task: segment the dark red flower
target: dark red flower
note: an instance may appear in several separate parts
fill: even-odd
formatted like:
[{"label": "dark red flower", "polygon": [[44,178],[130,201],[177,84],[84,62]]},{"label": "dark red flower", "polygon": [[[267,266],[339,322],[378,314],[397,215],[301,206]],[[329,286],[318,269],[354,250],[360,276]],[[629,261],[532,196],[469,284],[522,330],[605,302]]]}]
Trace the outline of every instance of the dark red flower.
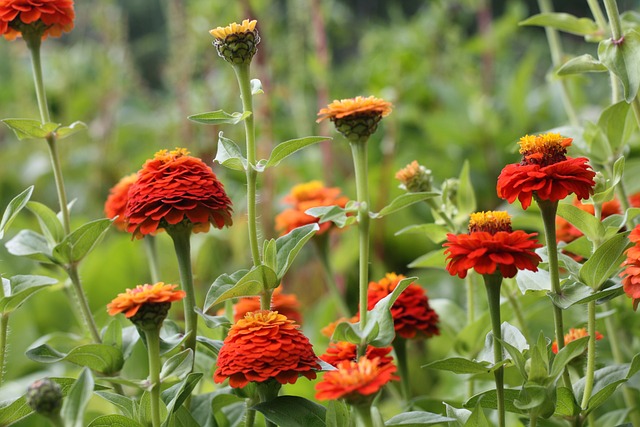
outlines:
[{"label": "dark red flower", "polygon": [[633,300],[633,307],[635,311],[640,303],[640,225],[636,225],[629,235],[629,240],[635,245],[627,250],[626,254],[627,258],[622,264],[624,270],[621,274],[624,292]]},{"label": "dark red flower", "polygon": [[125,212],[128,199],[128,191],[137,179],[137,174],[133,173],[124,177],[114,186],[110,190],[110,192],[105,204],[104,210],[107,217],[111,219],[116,218],[113,223],[120,230],[125,231],[127,223],[125,217]]},{"label": "dark red flower", "polygon": [[73,0],[0,0],[0,32],[7,40],[13,40],[24,32],[27,26],[33,27],[40,26],[37,31],[42,31],[42,40],[49,36],[58,37],[64,32],[68,32],[73,29],[75,16]]}]

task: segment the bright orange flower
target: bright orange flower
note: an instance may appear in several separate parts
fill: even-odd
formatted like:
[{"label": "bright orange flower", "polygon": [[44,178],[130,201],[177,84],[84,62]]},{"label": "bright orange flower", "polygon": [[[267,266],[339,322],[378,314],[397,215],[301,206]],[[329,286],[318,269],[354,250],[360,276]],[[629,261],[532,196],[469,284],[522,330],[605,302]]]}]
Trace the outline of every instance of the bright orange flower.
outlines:
[{"label": "bright orange flower", "polygon": [[[428,338],[434,335],[439,335],[438,320],[438,314],[430,307],[427,296],[423,288],[414,282],[409,285],[399,296],[392,306],[390,311],[394,321],[394,329],[399,336],[406,339],[417,338]],[[393,292],[398,284],[405,276],[392,273],[387,273],[384,278],[376,282],[370,282],[368,288],[368,309],[372,310],[375,304]]]},{"label": "bright orange flower", "polygon": [[472,214],[469,226],[469,234],[447,234],[447,241],[443,246],[447,248],[444,253],[447,257],[448,263],[446,267],[451,275],[458,275],[461,279],[467,276],[467,270],[473,268],[480,274],[495,274],[497,269],[501,275],[507,278],[514,277],[518,271],[523,269],[537,271],[537,266],[541,259],[533,250],[542,246],[533,238],[537,233],[528,234],[520,230],[512,231],[510,217],[506,212],[487,211]]},{"label": "bright orange flower", "polygon": [[344,208],[349,198],[340,195],[341,190],[335,187],[329,188],[324,186],[323,182],[315,180],[310,182],[296,185],[291,189],[291,193],[284,198],[284,202],[291,204],[294,207],[286,209],[275,217],[276,229],[283,235],[296,228],[309,224],[318,223],[320,228],[317,234],[322,234],[331,228],[332,222],[326,222],[319,225],[319,219],[306,214],[305,211],[315,207],[335,205]]},{"label": "bright orange flower", "polygon": [[382,363],[380,358],[369,359],[368,357],[362,357],[355,361],[344,360],[337,365],[337,370],[325,372],[322,380],[316,384],[316,398],[320,400],[328,400],[345,399],[348,403],[356,404],[365,401],[369,401],[384,385],[393,380],[400,380],[395,374],[396,370],[395,364],[387,363]]},{"label": "bright orange flower", "polygon": [[107,305],[108,313],[112,316],[122,312],[128,319],[136,314],[142,305],[147,304],[152,304],[169,303],[181,300],[187,295],[182,289],[177,291],[173,290],[179,285],[165,285],[162,281],[152,285],[148,284],[140,285],[133,289],[127,289],[125,293],[120,293],[112,302]]},{"label": "bright orange flower", "polygon": [[497,187],[498,196],[513,204],[516,198],[521,202],[523,209],[528,209],[534,194],[540,199],[555,202],[564,198],[570,194],[575,194],[580,199],[588,199],[593,192],[595,174],[585,157],[573,158],[566,156],[567,148],[573,140],[554,133],[548,133],[535,136],[528,135],[520,139],[520,152],[523,156],[521,162],[516,164],[510,164],[504,167],[498,178]]},{"label": "bright orange flower", "polygon": [[110,190],[110,192],[105,204],[104,210],[107,217],[111,219],[117,217],[113,223],[119,230],[126,231],[126,225],[125,212],[128,199],[128,192],[130,188],[137,179],[137,174],[133,173],[124,177],[114,186]]},{"label": "bright orange flower", "polygon": [[335,100],[325,108],[321,109],[318,113],[317,123],[329,118],[334,124],[337,130],[345,136],[349,141],[356,142],[366,142],[370,135],[376,131],[378,123],[382,118],[390,114],[392,110],[392,104],[386,101],[372,96],[368,97],[357,96],[356,98],[352,98],[339,100]]},{"label": "bright orange flower", "polygon": [[[588,332],[587,332],[586,328],[570,328],[569,333],[565,334],[564,338],[564,342],[565,346],[569,343],[578,339],[588,336]],[[552,349],[553,353],[558,354],[558,349],[557,342],[555,339],[552,344]],[[604,337],[602,334],[596,331],[596,340],[600,340]]]},{"label": "bright orange flower", "polygon": [[633,307],[635,311],[640,303],[640,225],[636,225],[629,235],[629,240],[635,245],[627,250],[626,254],[627,258],[622,264],[623,267],[626,266],[624,270],[621,274],[624,292],[633,300]]},{"label": "bright orange flower", "polygon": [[71,31],[74,25],[75,14],[73,0],[0,0],[0,32],[7,40],[13,40],[29,27],[42,31],[42,40],[49,36],[58,37],[63,33]]},{"label": "bright orange flower", "polygon": [[[282,292],[282,287],[277,287],[272,294],[271,307],[271,311],[276,311],[299,324],[302,324],[302,315],[300,312],[300,303],[295,294],[286,294]],[[247,313],[260,310],[260,301],[259,297],[242,297],[234,306],[234,322],[238,322],[240,319],[244,318]]]},{"label": "bright orange flower", "polygon": [[245,317],[231,327],[218,356],[217,363],[217,368],[214,374],[214,381],[219,384],[229,377],[229,385],[234,388],[242,388],[250,382],[263,382],[273,378],[282,384],[296,382],[300,374],[312,380],[316,378],[316,371],[321,369],[309,341],[299,330],[299,325],[285,316],[274,311],[257,311],[248,313]]},{"label": "bright orange flower", "polygon": [[[355,361],[357,358],[357,348],[356,344],[340,341],[342,342],[331,342],[325,353],[319,357],[324,361],[335,367],[342,361]],[[394,347],[376,347],[369,345],[366,350],[365,355],[368,359],[380,358],[380,365],[393,363],[393,357],[389,355]]]},{"label": "bright orange flower", "polygon": [[138,173],[136,182],[131,186],[125,216],[128,222],[127,230],[137,238],[141,238],[147,234],[152,234],[168,226],[177,224],[186,219],[193,225],[193,232],[208,231],[211,224],[218,228],[231,225],[232,204],[222,185],[209,167],[200,159],[190,156],[186,149],[177,148],[173,151],[162,150],[156,153],[154,158],[146,162]]}]

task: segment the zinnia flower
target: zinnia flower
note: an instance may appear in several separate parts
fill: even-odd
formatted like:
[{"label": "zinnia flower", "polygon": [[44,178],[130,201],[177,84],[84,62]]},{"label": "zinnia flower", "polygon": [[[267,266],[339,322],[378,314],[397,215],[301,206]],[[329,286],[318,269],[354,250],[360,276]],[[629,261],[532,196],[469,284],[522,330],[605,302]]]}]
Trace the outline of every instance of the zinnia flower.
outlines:
[{"label": "zinnia flower", "polygon": [[[394,321],[394,328],[397,334],[402,338],[409,339],[419,337],[424,338],[428,338],[434,335],[439,335],[438,320],[438,315],[429,305],[428,299],[423,288],[414,282],[409,285],[398,297],[392,306],[390,311]],[[382,299],[392,293],[398,284],[405,276],[392,273],[387,273],[384,278],[376,282],[370,282],[368,289],[368,309],[370,310]]]},{"label": "zinnia flower", "polygon": [[339,100],[335,100],[326,107],[320,110],[316,122],[320,122],[328,118],[333,122],[337,130],[345,136],[349,141],[356,142],[366,142],[370,136],[376,131],[378,123],[382,117],[388,116],[392,110],[392,104],[381,99],[371,96],[366,98],[358,95],[356,98],[352,98]]},{"label": "zinnia flower", "polygon": [[17,37],[28,31],[38,32],[44,40],[47,36],[58,37],[64,32],[69,32],[73,28],[75,15],[73,0],[0,0],[0,32],[7,40],[13,40]]},{"label": "zinnia flower", "polygon": [[[565,347],[569,343],[576,340],[580,338],[587,337],[588,335],[586,328],[570,328],[569,333],[564,335],[564,341]],[[554,340],[552,344],[552,350],[554,354],[558,353],[557,341]],[[596,331],[596,340],[600,340],[604,337],[602,334]]]},{"label": "zinnia flower", "polygon": [[410,192],[426,192],[432,190],[432,181],[431,170],[427,169],[415,160],[396,173],[395,178],[401,182],[401,188],[402,188]]},{"label": "zinnia flower", "polygon": [[152,285],[148,284],[140,285],[133,289],[127,289],[126,292],[120,294],[107,305],[108,313],[113,316],[119,313],[123,313],[128,318],[137,326],[146,329],[160,326],[167,315],[172,302],[178,301],[182,299],[187,295],[183,290],[173,290],[179,285],[165,285],[162,281]]},{"label": "zinnia flower", "polygon": [[443,246],[447,248],[444,253],[447,257],[448,263],[446,267],[451,275],[458,275],[461,279],[467,276],[467,270],[473,268],[480,274],[494,274],[497,270],[505,278],[514,277],[518,270],[524,269],[533,271],[537,271],[537,266],[541,259],[533,250],[542,246],[533,238],[537,233],[528,234],[520,230],[512,231],[510,217],[506,212],[494,211],[471,213],[469,228],[469,234],[447,234],[447,241]]},{"label": "zinnia flower", "polygon": [[586,157],[573,158],[566,156],[567,148],[573,140],[554,133],[549,133],[536,136],[528,135],[520,139],[520,152],[523,156],[520,163],[506,165],[498,177],[497,188],[498,196],[512,204],[517,197],[526,211],[534,194],[541,200],[558,201],[573,193],[580,199],[588,199],[593,192],[595,172],[591,168]]},{"label": "zinnia flower", "polygon": [[153,233],[170,225],[175,225],[186,219],[193,225],[193,232],[208,231],[211,223],[217,228],[232,225],[231,212],[232,214],[231,202],[222,185],[209,167],[200,159],[190,156],[186,149],[178,148],[173,151],[162,150],[156,153],[154,158],[146,162],[138,173],[136,182],[131,186],[125,216],[128,222],[127,230],[137,238]]},{"label": "zinnia flower", "polygon": [[315,234],[321,234],[327,231],[332,226],[332,222],[319,223],[319,218],[314,217],[305,213],[306,210],[316,207],[335,205],[344,208],[349,198],[340,195],[341,189],[334,187],[328,188],[320,181],[315,180],[310,182],[296,185],[291,190],[290,194],[284,198],[284,202],[294,205],[293,207],[286,209],[275,217],[276,228],[282,235],[286,234],[296,228],[309,224],[318,223],[320,230]]},{"label": "zinnia flower", "polygon": [[224,58],[229,63],[236,65],[244,64],[245,65],[249,64],[257,51],[257,46],[260,42],[260,37],[256,28],[257,21],[245,19],[241,24],[233,23],[225,27],[218,27],[209,31],[211,35],[215,38],[214,44],[220,57]]},{"label": "zinnia flower", "polygon": [[111,219],[116,218],[113,223],[119,230],[126,231],[126,225],[125,212],[128,199],[128,192],[130,188],[137,179],[137,174],[133,173],[124,177],[114,186],[110,190],[110,192],[105,204],[104,210],[107,217]]},{"label": "zinnia flower", "polygon": [[309,341],[299,330],[299,325],[276,311],[263,311],[249,313],[230,328],[229,332],[218,355],[217,368],[214,374],[214,381],[219,384],[229,377],[229,385],[234,388],[242,388],[250,382],[263,382],[273,378],[282,384],[289,383],[294,384],[300,374],[312,380],[316,378],[316,371],[321,369]]},{"label": "zinnia flower", "polygon": [[[271,302],[271,310],[276,311],[299,324],[302,324],[302,316],[300,312],[300,302],[295,294],[286,294],[282,292],[282,288],[278,287],[273,291]],[[247,313],[261,310],[260,309],[260,301],[259,297],[242,297],[234,306],[234,322],[238,322],[240,319],[244,318]]]},{"label": "zinnia flower", "polygon": [[382,363],[380,358],[369,359],[368,357],[362,357],[355,361],[344,360],[337,365],[337,370],[325,372],[322,380],[316,384],[316,398],[320,400],[329,400],[344,399],[351,404],[355,404],[370,401],[379,390],[390,381],[400,379],[395,375],[396,369],[395,365],[388,363]]},{"label": "zinnia flower", "polygon": [[[341,361],[355,361],[357,358],[357,348],[356,344],[341,341],[339,342],[331,342],[325,353],[318,357],[336,368]],[[389,355],[393,348],[394,347],[376,347],[368,345],[364,355],[369,359],[380,358],[380,365],[393,363],[393,357]]]},{"label": "zinnia flower", "polygon": [[633,307],[635,312],[640,302],[640,225],[636,225],[629,235],[629,239],[634,245],[626,251],[627,259],[622,263],[622,267],[626,266],[624,270],[621,274],[624,292],[633,300]]}]

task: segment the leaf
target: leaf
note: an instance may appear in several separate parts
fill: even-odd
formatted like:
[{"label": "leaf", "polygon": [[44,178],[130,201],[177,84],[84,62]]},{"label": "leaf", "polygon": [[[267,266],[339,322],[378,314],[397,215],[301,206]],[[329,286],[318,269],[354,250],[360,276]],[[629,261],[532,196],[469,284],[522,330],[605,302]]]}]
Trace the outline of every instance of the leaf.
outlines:
[{"label": "leaf", "polygon": [[397,197],[388,205],[382,208],[378,213],[370,212],[369,215],[372,218],[381,218],[392,213],[399,211],[404,208],[411,205],[441,195],[437,192],[419,192],[415,193],[406,193]]},{"label": "leaf", "polygon": [[603,72],[608,71],[606,66],[589,54],[585,54],[573,58],[564,63],[557,71],[558,75],[562,76],[585,73],[592,72]]},{"label": "leaf", "polygon": [[560,376],[564,371],[566,365],[572,360],[582,355],[587,347],[589,337],[584,337],[570,342],[563,347],[557,354],[553,360],[550,374],[550,378],[554,380]]},{"label": "leaf", "polygon": [[604,299],[621,292],[621,284],[618,284],[600,291],[596,291],[580,282],[569,279],[563,282],[562,293],[559,295],[549,291],[548,295],[556,306],[565,309],[577,304],[585,304],[591,301]]},{"label": "leaf", "polygon": [[289,140],[276,145],[272,151],[269,158],[264,165],[264,168],[277,166],[281,161],[301,149],[319,142],[333,139],[329,137],[319,136],[310,136],[306,137]]},{"label": "leaf", "polygon": [[[597,192],[592,196],[593,203],[603,203],[610,200],[614,199],[614,191],[616,187],[622,179],[624,171],[625,161],[625,156],[621,156],[614,162],[613,169],[613,177],[607,180],[606,185],[606,190]],[[619,223],[623,224],[625,223],[626,212]],[[602,221],[605,223],[609,216]]]},{"label": "leaf", "polygon": [[565,13],[542,13],[531,16],[518,24],[522,26],[539,26],[553,28],[563,32],[583,36],[591,35],[599,31],[597,24],[593,20],[586,18],[581,18]]},{"label": "leaf", "polygon": [[222,110],[217,110],[215,111],[195,114],[187,117],[190,120],[198,123],[215,125],[226,124],[237,124],[244,120],[252,114],[249,110],[243,113],[237,112],[232,113],[228,113]]},{"label": "leaf", "polygon": [[17,256],[24,256],[42,263],[55,264],[59,263],[53,257],[46,238],[40,234],[30,230],[21,230],[10,240],[5,245],[5,246],[10,254]]},{"label": "leaf", "polygon": [[318,224],[312,223],[294,229],[285,235],[280,237],[276,241],[276,249],[277,253],[276,257],[277,263],[277,270],[276,270],[278,281],[282,279],[292,264],[295,258],[306,242],[314,236],[319,229]]},{"label": "leaf", "polygon": [[[507,322],[503,322],[501,325],[501,340],[506,343],[512,346],[520,352],[530,348],[525,338],[517,328]],[[483,348],[478,356],[478,360],[494,363],[494,355],[493,351],[494,343],[494,336],[492,330],[485,336],[485,343]],[[505,350],[503,347],[503,361],[507,355],[505,354]]]},{"label": "leaf", "polygon": [[191,372],[193,365],[193,358],[194,360],[193,351],[189,348],[169,358],[163,365],[160,374],[160,381],[163,382],[169,381],[182,380],[187,374]]},{"label": "leaf", "polygon": [[254,95],[258,94],[262,94],[264,93],[261,81],[258,79],[251,79],[250,82],[251,94]]},{"label": "leaf", "polygon": [[249,272],[249,270],[241,269],[229,275],[225,273],[219,276],[210,287],[207,293],[203,310],[203,312],[206,312],[213,306],[220,296],[230,289],[244,276]]},{"label": "leaf", "polygon": [[254,267],[229,289],[224,292],[215,300],[211,303],[214,305],[229,299],[250,296],[258,295],[266,290],[273,289],[278,286],[280,282],[274,271],[266,265],[262,264]]},{"label": "leaf", "polygon": [[4,234],[19,212],[25,207],[29,200],[33,192],[34,186],[30,186],[11,200],[7,206],[0,221],[0,239],[4,238]]},{"label": "leaf", "polygon": [[223,326],[228,327],[231,325],[231,321],[224,315],[220,315],[212,316],[202,312],[199,308],[195,308],[196,313],[201,316],[205,322],[206,326],[211,329],[214,329]]},{"label": "leaf", "polygon": [[143,427],[141,424],[134,420],[125,416],[116,414],[114,415],[103,415],[96,418],[87,426],[89,427]]},{"label": "leaf", "polygon": [[275,270],[277,269],[277,257],[276,244],[276,240],[272,238],[264,241],[263,246],[263,263],[272,269]]},{"label": "leaf", "polygon": [[221,348],[222,348],[223,342],[224,341],[218,340],[213,340],[206,337],[201,336],[197,336],[196,338],[197,342],[201,343],[202,344],[207,348],[216,356]]},{"label": "leaf", "polygon": [[561,386],[557,388],[556,395],[556,407],[555,414],[560,416],[567,417],[573,417],[577,415],[581,412],[581,409],[577,403],[574,396],[572,391],[566,387]]},{"label": "leaf", "polygon": [[[463,405],[466,408],[473,408],[479,405],[483,408],[492,409],[497,409],[497,400],[496,389],[488,390],[477,394],[469,398]],[[513,401],[517,399],[521,391],[517,389],[511,389],[505,388],[504,391],[505,411],[520,414],[524,413],[513,404]]]},{"label": "leaf", "polygon": [[477,405],[471,413],[467,421],[464,425],[464,427],[491,427],[487,419],[481,406]]},{"label": "leaf", "polygon": [[30,139],[45,139],[61,125],[49,122],[44,124],[38,120],[30,119],[4,119],[0,121],[5,123],[8,127],[12,129],[19,140]]},{"label": "leaf", "polygon": [[[0,312],[4,315],[8,314],[16,309],[27,299],[35,293],[58,282],[57,280],[46,276],[28,275],[17,275],[8,279],[2,278],[4,292],[4,296],[0,300]],[[7,293],[8,289],[11,292]]]},{"label": "leaf", "polygon": [[339,427],[348,426],[350,421],[349,409],[345,403],[339,400],[331,400],[328,402],[325,421],[327,427]]},{"label": "leaf", "polygon": [[510,344],[500,339],[499,341],[502,345],[509,355],[513,363],[518,369],[521,375],[524,379],[528,379],[526,361],[523,354],[521,350]]},{"label": "leaf", "polygon": [[63,126],[59,127],[55,130],[56,138],[59,140],[66,138],[74,134],[84,130],[88,129],[88,126],[84,123],[80,121],[76,121],[68,126]]},{"label": "leaf", "polygon": [[161,398],[166,405],[169,414],[174,413],[184,402],[191,394],[204,374],[199,372],[197,373],[190,373],[180,382],[165,390],[161,394]]},{"label": "leaf", "polygon": [[55,212],[45,205],[41,203],[33,201],[27,202],[27,207],[37,218],[44,236],[46,237],[50,244],[55,245],[63,239],[65,234],[63,227]]},{"label": "leaf", "polygon": [[583,282],[592,288],[596,290],[620,268],[620,264],[624,261],[625,257],[624,252],[630,244],[627,237],[629,232],[618,234],[601,244],[594,253],[583,265],[580,271],[580,277]]},{"label": "leaf", "polygon": [[264,415],[265,418],[275,424],[290,427],[325,427],[326,409],[324,406],[318,404],[298,396],[279,396],[274,399],[254,405],[253,408]]},{"label": "leaf", "polygon": [[516,282],[522,294],[526,294],[527,292],[542,291],[550,291],[551,287],[550,276],[548,271],[541,269],[535,272],[528,270],[520,270],[516,276]]},{"label": "leaf", "polygon": [[[466,409],[462,409],[456,408],[444,402],[445,407],[447,416],[456,420],[456,426],[460,427],[464,425],[468,420],[472,412]],[[451,421],[449,425],[451,426]]]},{"label": "leaf", "polygon": [[95,391],[95,395],[96,394],[109,402],[121,410],[127,417],[134,418],[135,412],[135,406],[136,404],[133,399],[119,394],[107,391]]},{"label": "leaf", "polygon": [[640,86],[640,33],[632,30],[624,34],[621,40],[614,40],[610,38],[603,40],[599,43],[598,50],[599,60],[613,73],[618,77],[623,86],[625,99],[629,104],[633,100],[637,93]]},{"label": "leaf", "polygon": [[218,142],[217,153],[214,162],[216,161],[226,167],[233,170],[244,171],[247,169],[248,162],[235,142],[223,136],[223,132],[220,132]]},{"label": "leaf", "polygon": [[61,415],[65,422],[65,427],[83,427],[84,412],[91,397],[94,386],[94,381],[89,369],[84,368],[76,381],[73,385],[64,401],[61,411]]},{"label": "leaf", "polygon": [[42,363],[53,363],[64,360],[81,366],[85,366],[95,371],[107,374],[111,374],[119,371],[123,365],[124,361],[121,351],[114,347],[102,344],[88,344],[79,346],[74,348],[67,354],[57,351],[47,344],[42,344],[27,350],[25,354],[30,359]]},{"label": "leaf", "polygon": [[426,426],[448,422],[456,420],[453,418],[445,417],[441,415],[423,411],[408,411],[395,416],[385,422],[386,427],[402,426],[407,427],[417,427]]},{"label": "leaf", "polygon": [[470,176],[470,165],[468,160],[465,160],[462,169],[458,178],[458,188],[456,194],[456,205],[458,208],[458,214],[466,217],[469,214],[475,211],[477,206],[476,201],[475,194]]},{"label": "leaf", "polygon": [[312,216],[319,218],[319,223],[322,224],[331,221],[339,228],[343,228],[356,222],[357,218],[356,216],[351,214],[356,210],[343,208],[339,206],[331,205],[333,206],[325,206],[310,208],[305,211],[306,214]]},{"label": "leaf", "polygon": [[593,215],[570,204],[561,203],[558,206],[557,214],[579,229],[590,241],[595,242],[599,240],[600,236],[604,235],[605,231],[604,227],[598,219]]},{"label": "leaf", "polygon": [[428,223],[426,224],[410,225],[398,231],[394,234],[396,236],[404,234],[424,234],[430,240],[434,243],[439,243],[445,240],[446,236],[449,231],[446,227],[438,224],[432,223]]},{"label": "leaf", "polygon": [[[341,322],[337,325],[332,335],[331,340],[334,341],[343,341],[355,344],[360,344],[362,341],[362,337],[366,335],[365,331],[361,331],[359,323],[353,323],[345,321],[346,322]],[[377,333],[377,329],[373,332]]]},{"label": "leaf", "polygon": [[122,350],[123,344],[123,331],[122,326],[118,318],[114,317],[109,323],[105,329],[102,338],[103,344],[117,348]]},{"label": "leaf", "polygon": [[483,374],[490,373],[503,366],[506,361],[502,361],[499,363],[494,365],[486,361],[473,361],[459,357],[453,357],[432,362],[421,366],[424,368],[429,368],[450,371],[459,374]]},{"label": "leaf", "polygon": [[[376,347],[385,347],[390,345],[395,337],[394,319],[391,314],[391,308],[400,295],[417,277],[410,277],[402,279],[398,282],[392,293],[377,302],[373,308],[368,313],[364,330],[366,334],[366,342]],[[368,332],[373,331],[377,329],[375,333]]]},{"label": "leaf", "polygon": [[[604,109],[600,116],[597,124],[603,131],[607,138],[611,148],[614,153],[618,153],[627,141],[636,125],[631,110],[630,105],[623,100]],[[640,48],[638,52],[640,55]]]},{"label": "leaf", "polygon": [[101,219],[89,222],[81,226],[70,234],[65,237],[63,241],[54,247],[53,252],[54,257],[64,263],[69,264],[77,263],[83,259],[99,242],[103,237],[113,221],[112,219]]},{"label": "leaf", "polygon": [[[627,375],[629,371],[630,364],[621,364],[617,365],[609,365],[595,371],[594,376],[594,383],[591,397],[587,406],[588,412],[590,412],[605,401],[617,388],[621,384],[627,380]],[[584,377],[573,384],[574,393],[579,402],[583,398],[585,383]]]},{"label": "leaf", "polygon": [[446,257],[444,254],[444,249],[440,248],[432,251],[419,257],[413,261],[407,266],[410,268],[442,268],[446,263]]}]

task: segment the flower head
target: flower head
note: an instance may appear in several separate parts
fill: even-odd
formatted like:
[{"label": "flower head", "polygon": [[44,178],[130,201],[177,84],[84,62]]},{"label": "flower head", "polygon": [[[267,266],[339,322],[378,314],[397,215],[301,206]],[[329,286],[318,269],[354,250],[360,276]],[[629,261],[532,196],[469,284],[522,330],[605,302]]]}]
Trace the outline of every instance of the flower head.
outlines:
[{"label": "flower head", "polygon": [[381,359],[377,357],[371,359],[365,356],[360,358],[356,361],[345,360],[338,363],[337,370],[325,372],[322,380],[316,384],[316,398],[320,400],[330,400],[343,399],[352,404],[356,404],[370,401],[379,390],[390,381],[400,379],[395,375],[396,369],[395,365],[388,363],[381,363]]},{"label": "flower head", "polygon": [[129,199],[125,213],[128,224],[127,230],[139,238],[183,221],[187,221],[194,226],[193,232],[208,231],[210,224],[217,228],[232,225],[231,212],[232,214],[231,201],[225,192],[223,186],[209,167],[200,159],[190,156],[188,150],[179,148],[173,151],[162,150],[156,153],[154,158],[146,162],[138,173],[136,182],[132,185],[128,193]]},{"label": "flower head", "polygon": [[104,210],[107,217],[111,219],[116,218],[113,223],[120,230],[125,231],[127,223],[125,217],[125,212],[128,199],[128,192],[130,188],[137,179],[137,174],[133,173],[124,177],[114,186],[110,190],[109,195],[105,203]]},{"label": "flower head", "polygon": [[573,140],[554,133],[549,133],[535,136],[526,135],[520,139],[520,152],[523,156],[521,162],[516,164],[510,164],[504,167],[498,178],[497,188],[498,196],[512,203],[517,199],[521,202],[523,209],[528,209],[534,194],[540,199],[555,202],[564,198],[570,194],[574,194],[580,199],[588,199],[593,192],[595,174],[585,157],[573,158],[566,156],[567,148]]},{"label": "flower head", "polygon": [[382,118],[390,114],[392,109],[392,104],[386,101],[372,96],[368,97],[357,96],[356,98],[352,98],[339,100],[335,100],[326,107],[319,111],[317,122],[320,122],[328,118],[333,122],[337,130],[345,136],[349,141],[356,142],[366,142],[370,136],[376,131],[378,123]]},{"label": "flower head", "polygon": [[214,374],[214,381],[219,384],[229,377],[229,386],[236,388],[244,387],[248,382],[263,382],[273,378],[282,384],[289,383],[295,383],[300,374],[312,380],[316,378],[316,370],[321,369],[309,341],[299,330],[299,325],[285,316],[274,311],[257,311],[248,313],[244,317],[231,327],[218,356],[217,368]]},{"label": "flower head", "polygon": [[325,187],[321,181],[314,180],[310,182],[296,185],[291,190],[290,194],[283,199],[294,207],[286,209],[275,217],[276,228],[282,235],[286,234],[296,228],[309,224],[318,223],[320,228],[317,234],[321,234],[329,230],[332,226],[332,222],[319,223],[319,219],[304,212],[310,208],[335,205],[344,208],[349,198],[340,195],[341,189],[334,187]]},{"label": "flower head", "polygon": [[45,378],[34,381],[27,389],[26,398],[27,405],[36,412],[44,416],[51,417],[57,416],[61,409],[63,402],[63,395],[61,386],[54,381],[48,378]]},{"label": "flower head", "polygon": [[[356,344],[341,341],[339,342],[331,342],[325,353],[319,357],[324,361],[335,367],[342,361],[355,361],[357,358],[357,348]],[[379,358],[381,365],[393,363],[393,358],[390,354],[393,348],[394,347],[376,347],[368,345],[364,355],[370,359]]]},{"label": "flower head", "polygon": [[18,36],[30,33],[37,33],[43,40],[49,36],[58,37],[64,32],[72,31],[75,16],[73,0],[0,0],[0,34],[9,40],[13,40]]},{"label": "flower head", "polygon": [[[299,324],[302,324],[302,315],[300,311],[300,302],[295,294],[286,294],[282,292],[282,287],[277,287],[272,294],[271,305],[271,309],[283,315]],[[260,301],[259,297],[243,297],[238,300],[233,309],[234,322],[238,322],[240,319],[244,318],[247,313],[261,310],[260,309]]]},{"label": "flower head", "polygon": [[127,289],[126,292],[120,294],[107,305],[108,313],[113,316],[119,313],[123,313],[128,318],[137,326],[145,329],[159,327],[167,316],[171,303],[183,299],[187,294],[181,290],[173,290],[179,285],[164,284],[162,281],[152,285],[148,284],[140,285],[133,289]]},{"label": "flower head", "polygon": [[[397,334],[402,338],[409,339],[418,337],[423,338],[428,338],[434,335],[439,335],[438,320],[438,315],[430,306],[425,292],[422,287],[415,283],[411,283],[398,297],[392,306],[390,311],[394,321],[394,328]],[[368,289],[368,310],[372,309],[376,303],[393,292],[398,284],[406,276],[389,273],[382,279],[377,282],[370,282]]]},{"label": "flower head", "polygon": [[480,274],[494,274],[497,270],[505,278],[514,277],[518,270],[526,269],[537,272],[537,266],[541,259],[533,250],[542,246],[533,238],[537,233],[528,234],[521,230],[511,231],[511,222],[506,212],[489,211],[472,214],[470,225],[469,234],[447,234],[447,241],[444,245],[448,263],[446,267],[451,275],[457,274],[461,279],[467,276],[467,270],[473,268]]},{"label": "flower head", "polygon": [[[588,335],[586,328],[570,328],[569,333],[564,335],[564,345],[565,345],[580,338],[587,337]],[[554,340],[552,344],[552,349],[553,353],[558,354],[558,348],[557,341]],[[602,334],[596,331],[596,340],[600,340],[604,337]]]},{"label": "flower head", "polygon": [[629,239],[634,245],[627,250],[626,253],[627,258],[621,265],[625,268],[621,274],[624,292],[633,300],[633,307],[635,311],[640,303],[640,225],[636,225],[629,235]]},{"label": "flower head", "polygon": [[409,192],[424,192],[431,191],[432,187],[432,181],[431,170],[427,169],[414,160],[412,163],[408,164],[405,168],[401,169],[396,173],[395,178],[401,182],[401,187]]},{"label": "flower head", "polygon": [[257,50],[257,46],[260,41],[260,37],[256,28],[257,21],[245,19],[241,24],[233,23],[225,27],[218,27],[209,31],[215,39],[213,43],[217,50],[220,57],[221,57],[231,64],[238,65],[242,64],[246,65],[250,63]]}]

